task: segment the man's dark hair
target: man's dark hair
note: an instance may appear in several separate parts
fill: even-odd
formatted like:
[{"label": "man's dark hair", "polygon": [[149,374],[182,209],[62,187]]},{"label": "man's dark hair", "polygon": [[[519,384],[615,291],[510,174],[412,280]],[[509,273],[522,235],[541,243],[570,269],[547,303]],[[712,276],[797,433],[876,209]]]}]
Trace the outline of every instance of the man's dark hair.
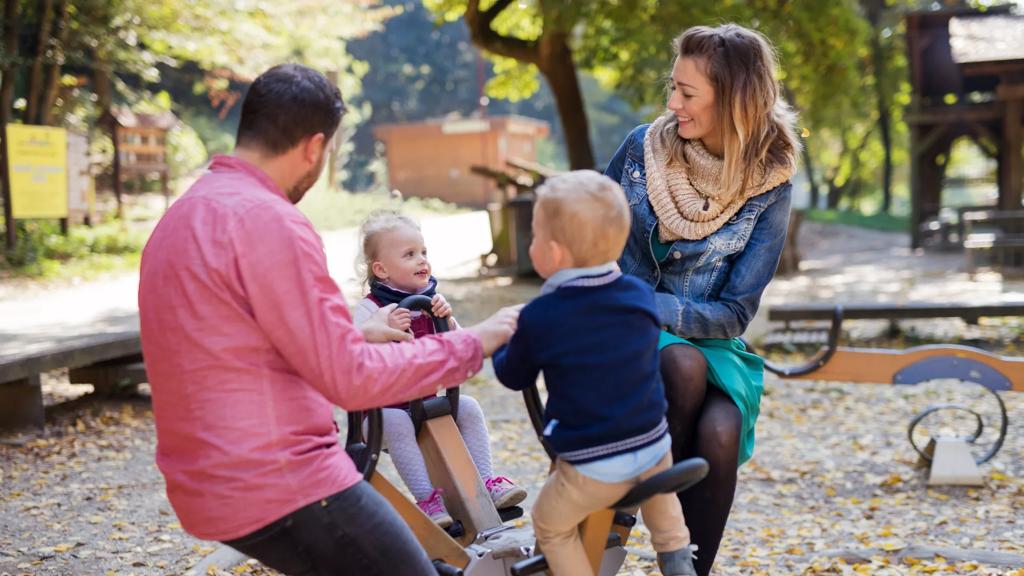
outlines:
[{"label": "man's dark hair", "polygon": [[318,133],[323,133],[326,139],[331,138],[339,125],[345,107],[339,90],[322,74],[310,68],[297,64],[283,64],[271,68],[259,76],[251,85],[244,99],[235,145],[258,148],[267,153],[277,155],[290,150],[302,140]]}]

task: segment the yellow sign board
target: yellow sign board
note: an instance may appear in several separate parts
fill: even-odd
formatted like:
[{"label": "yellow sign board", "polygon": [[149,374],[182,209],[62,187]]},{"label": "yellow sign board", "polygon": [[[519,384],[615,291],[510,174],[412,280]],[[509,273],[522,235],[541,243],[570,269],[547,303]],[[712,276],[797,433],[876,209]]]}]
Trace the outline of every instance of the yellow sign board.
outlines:
[{"label": "yellow sign board", "polygon": [[68,214],[67,133],[65,129],[30,125],[8,124],[7,129],[7,147],[10,170],[10,178],[13,215],[15,219],[48,218],[66,218]]}]

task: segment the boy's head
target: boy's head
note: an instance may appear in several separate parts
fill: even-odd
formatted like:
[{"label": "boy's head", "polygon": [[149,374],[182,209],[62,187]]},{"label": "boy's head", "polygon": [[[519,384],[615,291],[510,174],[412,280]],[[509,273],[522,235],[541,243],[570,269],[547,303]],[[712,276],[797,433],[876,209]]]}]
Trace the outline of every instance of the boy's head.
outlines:
[{"label": "boy's head", "polygon": [[563,268],[590,267],[617,260],[623,251],[630,227],[629,211],[622,188],[612,180],[594,171],[580,170],[556,176],[547,180],[538,188],[532,223],[533,237],[529,252],[535,269],[545,279]]}]

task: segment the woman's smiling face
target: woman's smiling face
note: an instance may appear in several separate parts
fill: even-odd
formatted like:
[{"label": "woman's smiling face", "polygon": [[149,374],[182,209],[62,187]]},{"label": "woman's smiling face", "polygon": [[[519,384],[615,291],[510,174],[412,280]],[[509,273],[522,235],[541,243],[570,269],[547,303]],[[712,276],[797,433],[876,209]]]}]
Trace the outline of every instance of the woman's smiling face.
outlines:
[{"label": "woman's smiling face", "polygon": [[666,106],[678,119],[678,133],[681,138],[692,140],[700,140],[708,151],[718,156],[722,155],[722,139],[717,114],[715,91],[703,70],[702,62],[696,58],[684,57],[676,59],[672,71],[670,95]]}]

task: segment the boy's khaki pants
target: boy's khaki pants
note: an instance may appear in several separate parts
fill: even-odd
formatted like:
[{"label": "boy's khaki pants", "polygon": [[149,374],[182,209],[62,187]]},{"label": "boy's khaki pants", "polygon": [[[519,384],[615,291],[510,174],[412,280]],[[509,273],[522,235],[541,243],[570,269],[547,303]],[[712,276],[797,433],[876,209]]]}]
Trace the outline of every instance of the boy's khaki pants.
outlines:
[{"label": "boy's khaki pants", "polygon": [[[624,496],[634,485],[672,466],[671,455],[668,451],[659,463],[633,480],[617,483],[605,483],[583,475],[572,465],[558,459],[554,473],[549,476],[532,509],[533,524],[538,543],[554,576],[593,576],[579,534],[578,525],[592,512],[609,507]],[[640,508],[644,522],[650,531],[653,548],[658,552],[676,551],[690,544],[690,537],[679,500],[675,494],[658,494],[642,504]]]}]

